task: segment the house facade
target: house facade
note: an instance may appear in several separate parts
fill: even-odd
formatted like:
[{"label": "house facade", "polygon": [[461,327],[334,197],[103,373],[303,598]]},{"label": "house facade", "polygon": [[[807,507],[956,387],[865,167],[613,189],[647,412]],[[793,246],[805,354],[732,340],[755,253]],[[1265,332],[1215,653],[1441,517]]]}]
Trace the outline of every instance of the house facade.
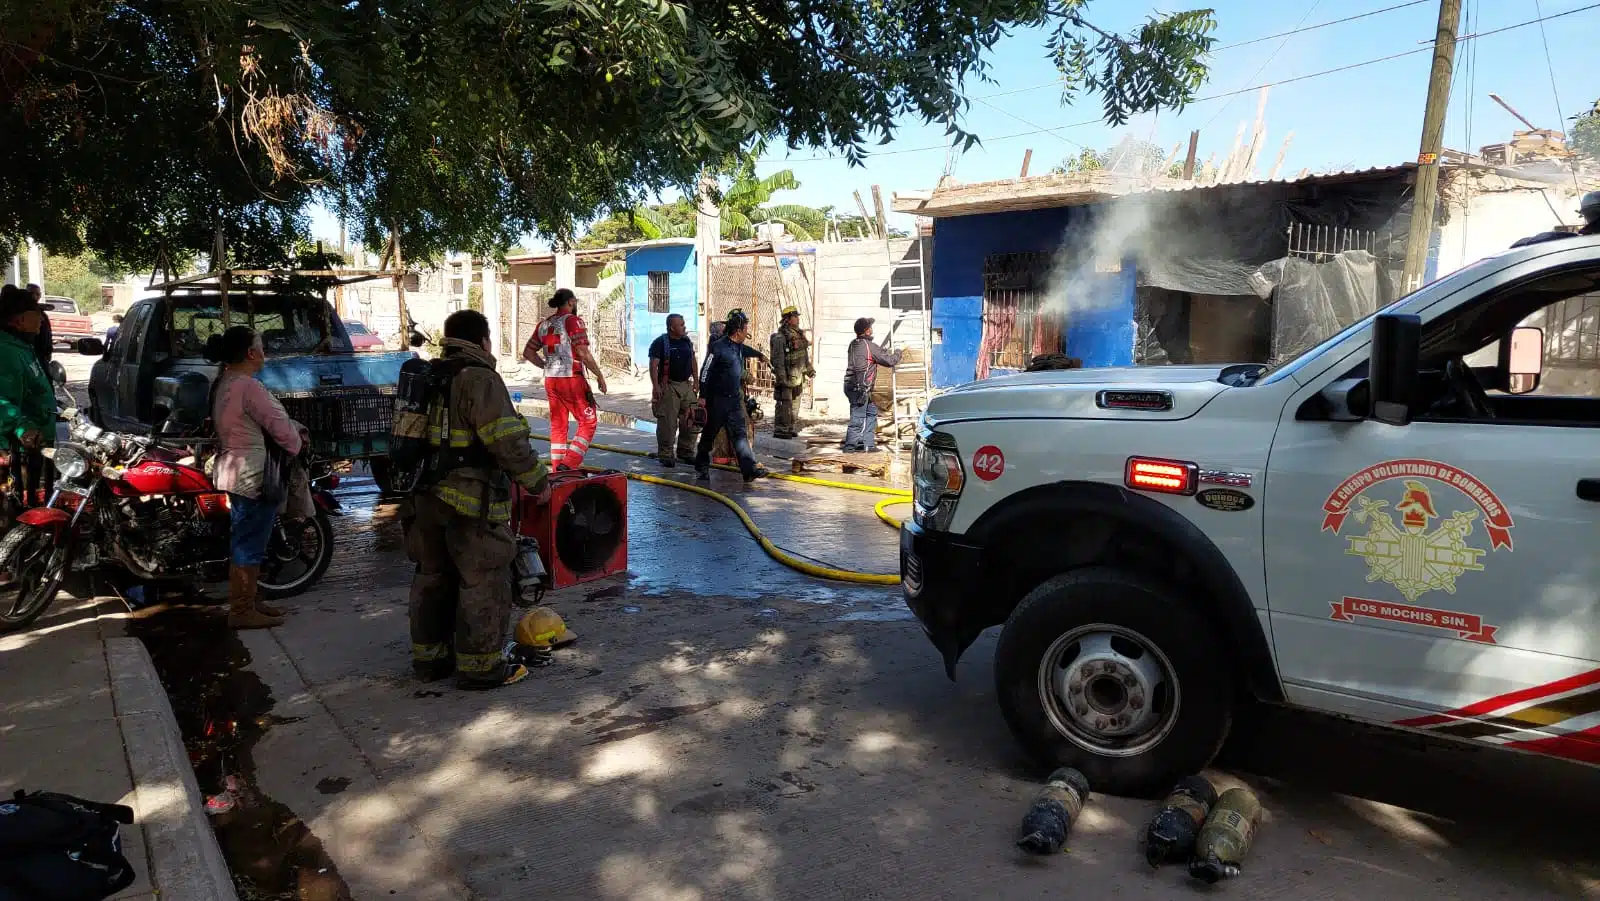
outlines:
[{"label": "house facade", "polygon": [[690,336],[698,333],[700,312],[698,256],[695,238],[666,238],[617,246],[624,255],[626,284],[627,336],[633,364],[640,368],[648,368],[648,348],[656,337],[665,332],[667,315],[674,314],[683,316]]},{"label": "house facade", "polygon": [[[1404,165],[1290,179],[1201,185],[1172,178],[1104,174],[1055,175],[939,188],[895,198],[895,210],[932,219],[931,376],[936,389],[1021,369],[1037,354],[1066,353],[1089,367],[1175,363],[1268,362],[1297,354],[1398,297],[1410,225],[1415,165]],[[1473,164],[1445,168],[1424,277],[1429,281],[1503,249],[1524,235],[1576,224],[1577,197],[1591,186],[1564,175]]]}]

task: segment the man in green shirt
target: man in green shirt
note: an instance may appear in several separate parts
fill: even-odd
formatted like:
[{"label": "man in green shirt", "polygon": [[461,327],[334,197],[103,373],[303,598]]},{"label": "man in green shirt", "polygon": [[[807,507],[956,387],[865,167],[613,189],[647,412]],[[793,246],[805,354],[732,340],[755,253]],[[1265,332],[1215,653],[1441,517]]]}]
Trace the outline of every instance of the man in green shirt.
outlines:
[{"label": "man in green shirt", "polygon": [[0,293],[0,446],[34,451],[54,443],[56,408],[52,387],[34,349],[34,340],[39,332],[44,315],[40,304],[25,290],[7,284]]}]

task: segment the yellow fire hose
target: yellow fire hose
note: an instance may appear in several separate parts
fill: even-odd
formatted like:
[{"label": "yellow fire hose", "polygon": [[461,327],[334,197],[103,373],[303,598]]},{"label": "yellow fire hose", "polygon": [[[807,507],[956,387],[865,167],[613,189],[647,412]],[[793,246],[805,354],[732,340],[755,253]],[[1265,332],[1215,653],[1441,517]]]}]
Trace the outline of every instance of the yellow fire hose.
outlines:
[{"label": "yellow fire hose", "polygon": [[[764,552],[785,566],[808,575],[832,580],[863,584],[896,585],[900,583],[900,575],[851,571],[810,562],[791,555],[769,540],[744,509],[730,497],[711,489],[666,478],[623,470],[628,479],[684,490],[710,498],[724,505],[734,512]],[[884,508],[893,505],[911,502],[911,492],[904,489],[881,487],[778,473],[770,473],[768,478],[889,496],[875,504],[874,511],[880,520],[899,529],[901,523],[888,515]],[[589,449],[646,458],[654,456],[648,452],[595,443]],[[549,443],[549,436],[535,433],[529,437]],[[717,465],[720,470],[737,471],[737,467]],[[584,466],[587,471],[603,471],[601,467]]]}]

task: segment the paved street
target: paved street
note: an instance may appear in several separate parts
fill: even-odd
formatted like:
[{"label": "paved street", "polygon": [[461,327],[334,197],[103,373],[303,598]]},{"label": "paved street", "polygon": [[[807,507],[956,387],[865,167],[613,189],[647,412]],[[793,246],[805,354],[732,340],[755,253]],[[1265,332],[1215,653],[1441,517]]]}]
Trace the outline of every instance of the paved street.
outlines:
[{"label": "paved street", "polygon": [[[551,599],[581,640],[520,686],[479,695],[409,679],[404,594],[410,571],[399,553],[394,511],[353,480],[336,563],[318,592],[298,600],[286,627],[242,636],[250,698],[271,707],[253,744],[232,766],[248,770],[296,847],[301,889],[274,897],[353,898],[747,899],[1172,898],[1190,891],[1180,870],[1148,871],[1135,844],[1152,804],[1096,795],[1060,859],[1022,859],[1010,844],[1040,772],[1021,758],[1001,720],[990,689],[992,634],[971,650],[952,685],[895,591],[830,585],[785,570],[765,557],[726,510],[683,492],[630,482],[631,575],[560,592]],[[1238,898],[1600,898],[1600,856],[1591,839],[1600,783],[1592,771],[1399,740],[1316,717],[1247,714],[1215,775],[1224,784],[1241,778],[1258,789],[1269,813],[1244,875],[1219,890]],[[718,474],[713,487],[740,495],[779,544],[829,562],[892,572],[894,532],[872,519],[869,496],[767,482],[746,491],[731,474]],[[651,467],[648,462],[597,454],[590,462]],[[222,837],[232,857],[261,855]]]}]

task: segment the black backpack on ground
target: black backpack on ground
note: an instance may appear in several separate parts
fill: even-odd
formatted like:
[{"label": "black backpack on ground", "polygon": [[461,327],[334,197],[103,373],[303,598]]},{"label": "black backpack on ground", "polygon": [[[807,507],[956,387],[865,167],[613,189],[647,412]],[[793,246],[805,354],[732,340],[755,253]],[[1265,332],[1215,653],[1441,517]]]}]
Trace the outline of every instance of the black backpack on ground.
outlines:
[{"label": "black backpack on ground", "polygon": [[133,809],[123,805],[99,803],[59,793],[17,791],[12,799],[0,801],[0,901],[98,901],[125,889],[137,876],[121,850],[119,827],[134,822]]}]

